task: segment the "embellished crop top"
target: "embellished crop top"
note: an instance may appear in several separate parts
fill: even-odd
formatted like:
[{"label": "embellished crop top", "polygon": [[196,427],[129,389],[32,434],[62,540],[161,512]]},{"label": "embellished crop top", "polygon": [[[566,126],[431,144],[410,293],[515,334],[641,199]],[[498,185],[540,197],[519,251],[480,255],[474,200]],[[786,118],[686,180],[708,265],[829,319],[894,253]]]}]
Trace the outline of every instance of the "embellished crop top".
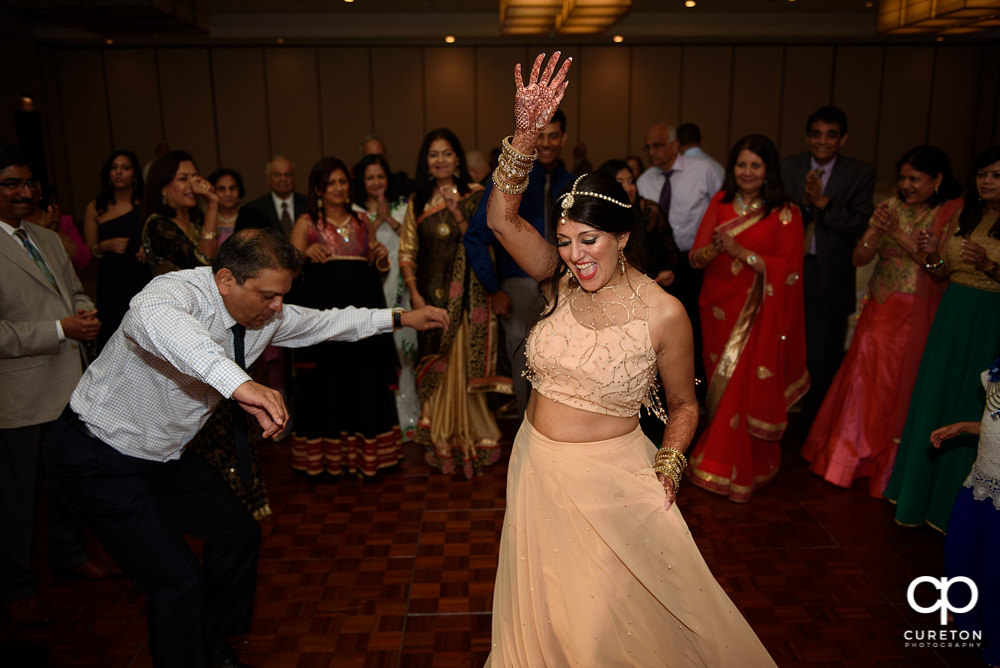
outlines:
[{"label": "embellished crop top", "polygon": [[648,328],[648,308],[639,295],[653,283],[649,278],[630,276],[630,283],[606,287],[594,292],[587,292],[578,287],[570,287],[566,279],[561,280],[558,302],[554,311],[539,321],[531,330],[526,340],[527,376],[535,390],[553,401],[594,413],[627,417],[637,416],[641,405],[646,405],[662,418],[662,410],[655,398],[655,384],[657,377],[656,355]]}]

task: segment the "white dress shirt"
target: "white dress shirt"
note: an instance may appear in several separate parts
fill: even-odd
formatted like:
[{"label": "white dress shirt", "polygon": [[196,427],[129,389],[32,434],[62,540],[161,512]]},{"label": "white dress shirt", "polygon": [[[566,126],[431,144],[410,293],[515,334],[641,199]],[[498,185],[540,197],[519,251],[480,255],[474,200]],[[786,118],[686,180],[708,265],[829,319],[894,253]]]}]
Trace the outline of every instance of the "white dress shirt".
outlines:
[{"label": "white dress shirt", "polygon": [[[702,217],[711,199],[721,188],[722,184],[707,161],[678,154],[671,169],[671,198],[668,218],[678,249],[684,252],[691,250]],[[637,185],[640,196],[658,203],[665,177],[665,171],[658,167],[652,165],[639,178]]]},{"label": "white dress shirt", "polygon": [[699,146],[693,146],[685,151],[683,154],[686,157],[698,158],[710,162],[720,184],[724,183],[724,178],[725,170],[724,166],[708,154]]},{"label": "white dress shirt", "polygon": [[[92,435],[125,455],[156,461],[178,460],[185,446],[203,426],[222,397],[228,397],[251,377],[233,361],[233,337],[230,329],[236,322],[223,304],[210,266],[168,273],[154,279],[132,301],[120,328],[116,331],[96,361],[87,369],[69,401],[73,410],[82,418]],[[353,341],[392,330],[392,312],[388,309],[345,308],[321,311],[285,304],[282,311],[260,328],[245,330],[245,359],[248,367],[269,344],[287,347],[303,347],[329,340]],[[349,382],[349,379],[331,379],[331,382]]]}]

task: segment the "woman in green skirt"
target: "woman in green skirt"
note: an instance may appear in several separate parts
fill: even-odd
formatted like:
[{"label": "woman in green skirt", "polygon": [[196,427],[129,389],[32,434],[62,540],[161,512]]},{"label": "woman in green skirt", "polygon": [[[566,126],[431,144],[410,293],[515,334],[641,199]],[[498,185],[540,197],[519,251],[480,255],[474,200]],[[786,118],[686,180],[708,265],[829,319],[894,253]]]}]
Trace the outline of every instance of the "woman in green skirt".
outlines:
[{"label": "woman in green skirt", "polygon": [[946,532],[951,509],[976,456],[976,438],[964,435],[949,441],[939,449],[932,448],[930,434],[940,424],[977,420],[983,408],[978,373],[1000,355],[1000,147],[992,147],[977,158],[973,168],[972,184],[966,190],[964,207],[940,240],[925,234],[919,240],[922,248],[932,251],[928,256],[926,268],[937,279],[950,281],[939,306],[923,354],[892,476],[884,494],[897,505],[895,521],[905,527],[926,524]]}]

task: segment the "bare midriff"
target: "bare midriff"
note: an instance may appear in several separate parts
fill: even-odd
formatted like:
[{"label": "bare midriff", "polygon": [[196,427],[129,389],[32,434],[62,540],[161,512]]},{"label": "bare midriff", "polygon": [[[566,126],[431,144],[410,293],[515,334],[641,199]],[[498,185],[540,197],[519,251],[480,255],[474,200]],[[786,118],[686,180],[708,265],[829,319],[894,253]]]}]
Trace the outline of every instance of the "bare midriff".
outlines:
[{"label": "bare midriff", "polygon": [[526,411],[526,416],[533,427],[545,436],[555,441],[574,443],[584,443],[611,439],[631,433],[638,424],[638,416],[626,417],[600,414],[575,408],[552,400],[533,390]]}]

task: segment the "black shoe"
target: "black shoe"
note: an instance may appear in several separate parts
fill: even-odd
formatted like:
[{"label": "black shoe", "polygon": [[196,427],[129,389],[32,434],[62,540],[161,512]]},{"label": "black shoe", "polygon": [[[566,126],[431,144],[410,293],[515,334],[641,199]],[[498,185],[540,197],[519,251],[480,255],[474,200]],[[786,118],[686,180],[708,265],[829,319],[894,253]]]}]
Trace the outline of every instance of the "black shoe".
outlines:
[{"label": "black shoe", "polygon": [[232,649],[227,643],[224,643],[208,654],[207,663],[208,668],[253,668],[250,665],[242,662],[238,659]]}]

